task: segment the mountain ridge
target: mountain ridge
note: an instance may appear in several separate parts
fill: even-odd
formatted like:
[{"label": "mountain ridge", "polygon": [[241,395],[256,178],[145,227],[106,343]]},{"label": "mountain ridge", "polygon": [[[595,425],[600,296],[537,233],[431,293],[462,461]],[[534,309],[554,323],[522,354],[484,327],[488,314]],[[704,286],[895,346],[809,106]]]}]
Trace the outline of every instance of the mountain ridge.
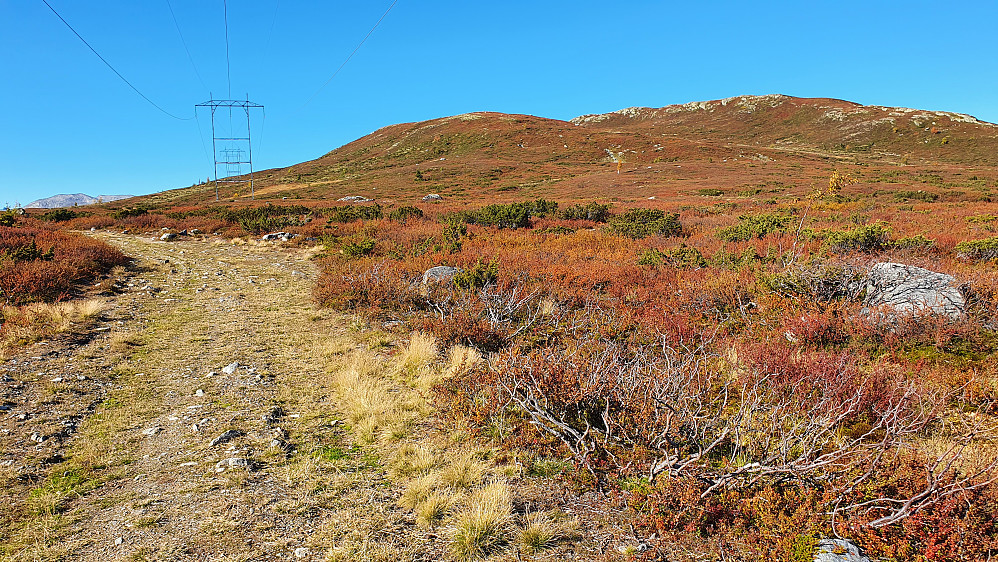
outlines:
[{"label": "mountain ridge", "polygon": [[133,195],[100,195],[95,197],[80,193],[75,194],[58,194],[50,197],[39,199],[27,204],[24,208],[43,208],[47,209],[77,206],[83,206],[118,201],[134,197]]}]

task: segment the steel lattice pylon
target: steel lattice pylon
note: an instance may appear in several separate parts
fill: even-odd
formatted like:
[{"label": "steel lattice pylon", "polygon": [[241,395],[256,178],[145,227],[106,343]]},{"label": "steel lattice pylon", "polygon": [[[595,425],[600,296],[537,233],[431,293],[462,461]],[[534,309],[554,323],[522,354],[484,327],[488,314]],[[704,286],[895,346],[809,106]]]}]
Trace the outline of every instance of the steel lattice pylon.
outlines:
[{"label": "steel lattice pylon", "polygon": [[[253,173],[251,131],[250,123],[251,119],[250,109],[264,109],[263,105],[249,101],[248,96],[246,100],[230,100],[212,99],[195,105],[195,111],[202,107],[209,108],[211,115],[213,160],[214,164],[214,178],[216,201],[219,200],[219,183],[248,183],[251,190],[251,198],[255,198],[255,190]],[[229,125],[227,135],[221,137],[218,131],[225,128],[216,126],[216,116],[219,109],[227,109]],[[236,133],[233,126],[233,109],[243,109],[245,116],[245,137],[241,127]],[[237,179],[245,177],[242,173],[242,164],[247,164],[249,168],[248,179]],[[219,164],[225,166],[225,176],[219,180],[218,173]]]}]

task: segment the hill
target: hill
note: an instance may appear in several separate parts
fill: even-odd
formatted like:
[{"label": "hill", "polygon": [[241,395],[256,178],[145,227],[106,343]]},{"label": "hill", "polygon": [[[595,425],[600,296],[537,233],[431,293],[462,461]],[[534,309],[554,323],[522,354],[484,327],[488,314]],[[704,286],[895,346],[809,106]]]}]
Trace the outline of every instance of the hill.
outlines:
[{"label": "hill", "polygon": [[117,201],[134,197],[131,195],[102,195],[95,197],[80,193],[75,194],[61,194],[50,197],[37,200],[26,205],[26,208],[43,208],[47,209],[89,205],[101,203],[105,203]]},{"label": "hill", "polygon": [[[877,174],[902,167],[913,176],[968,169],[971,173],[998,165],[998,126],[964,114],[864,105],[840,100],[771,95],[738,97],[657,108],[629,108],[606,114],[586,115],[567,121],[532,116],[482,112],[388,126],[309,161],[256,174],[256,194],[258,199],[334,200],[351,195],[398,202],[414,201],[431,192],[459,202],[473,200],[485,194],[501,200],[540,197],[567,199],[606,198],[633,200],[662,195],[680,181],[689,190],[736,187],[776,181],[806,185],[827,177],[831,168],[842,163],[870,167]],[[204,184],[150,196],[149,203],[195,204],[214,199],[214,185]],[[250,199],[247,187],[225,186],[221,195],[234,201]],[[615,159],[623,160],[623,177],[616,175]]]}]

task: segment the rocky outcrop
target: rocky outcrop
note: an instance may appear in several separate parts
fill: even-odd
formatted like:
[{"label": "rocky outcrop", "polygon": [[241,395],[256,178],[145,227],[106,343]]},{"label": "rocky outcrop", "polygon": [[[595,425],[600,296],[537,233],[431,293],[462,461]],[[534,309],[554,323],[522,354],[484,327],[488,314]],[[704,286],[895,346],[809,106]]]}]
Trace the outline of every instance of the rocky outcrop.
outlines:
[{"label": "rocky outcrop", "polygon": [[898,263],[885,262],[873,264],[867,277],[864,314],[870,316],[880,314],[890,319],[906,316],[940,315],[955,320],[964,316],[966,301],[954,277],[922,268]]}]

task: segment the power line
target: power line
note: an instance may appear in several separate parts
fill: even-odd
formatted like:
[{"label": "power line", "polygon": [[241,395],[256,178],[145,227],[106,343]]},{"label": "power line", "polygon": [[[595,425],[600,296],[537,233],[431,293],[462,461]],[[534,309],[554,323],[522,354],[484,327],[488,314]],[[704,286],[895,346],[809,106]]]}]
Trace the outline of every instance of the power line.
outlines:
[{"label": "power line", "polygon": [[203,80],[198,70],[187,44],[185,40],[171,4],[170,0],[166,0],[166,2],[170,12],[179,36],[187,54],[189,60],[199,81],[206,90],[209,89]]},{"label": "power line", "polygon": [[228,90],[228,96],[231,100],[231,78],[230,67],[229,46],[229,42],[227,18],[227,4],[226,0],[223,0],[223,13],[225,29],[226,55],[227,74]]},{"label": "power line", "polygon": [[398,2],[398,0],[393,0],[392,3],[367,34],[350,54],[330,77],[306,101],[299,109],[303,108],[310,103],[321,90],[333,80],[359,50],[387,16]]},{"label": "power line", "polygon": [[120,73],[84,39],[46,0],[41,0],[73,33],[117,76],[142,98],[161,112],[177,120],[185,121],[193,119],[193,117],[187,118],[181,118],[167,111],[154,102],[139,90]]}]

